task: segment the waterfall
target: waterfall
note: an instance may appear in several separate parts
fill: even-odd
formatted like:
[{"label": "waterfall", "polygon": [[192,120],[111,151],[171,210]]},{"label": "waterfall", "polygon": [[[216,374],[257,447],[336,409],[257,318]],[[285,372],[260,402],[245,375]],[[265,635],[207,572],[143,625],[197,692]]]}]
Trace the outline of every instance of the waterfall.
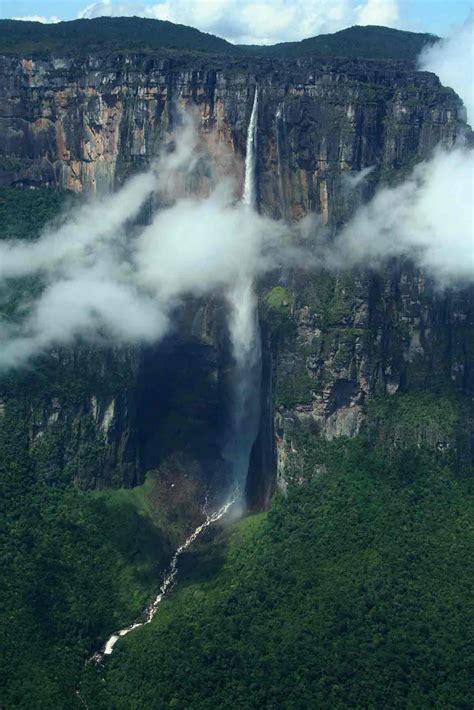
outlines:
[{"label": "waterfall", "polygon": [[253,209],[256,207],[256,159],[257,137],[258,101],[258,86],[255,90],[253,105],[247,133],[245,168],[244,188],[243,190],[242,203]]},{"label": "waterfall", "polygon": [[281,213],[283,217],[286,217],[286,195],[283,175],[282,158],[282,133],[283,135],[283,143],[286,143],[286,126],[284,116],[284,105],[281,103],[277,110],[275,118],[275,133],[277,157],[277,171],[278,181],[279,197],[281,208]]},{"label": "waterfall", "polygon": [[137,629],[150,623],[156,614],[163,599],[173,586],[178,572],[178,561],[183,552],[185,552],[202,533],[208,527],[222,518],[233,504],[235,500],[229,500],[220,508],[207,516],[204,522],[196,528],[193,532],[177,549],[174,554],[158,594],[145,610],[144,614],[145,618],[144,621],[134,623],[112,634],[106,642],[102,651],[96,653],[92,658],[96,663],[100,663],[105,656],[112,654],[115,645],[120,638]]},{"label": "waterfall", "polygon": [[[253,281],[248,275],[241,275],[226,295],[230,307],[229,330],[235,367],[232,376],[233,408],[229,441],[224,451],[224,457],[231,463],[235,493],[216,511],[210,514],[176,550],[157,595],[145,610],[143,621],[136,622],[112,634],[100,652],[95,653],[91,660],[99,663],[112,652],[118,640],[133,631],[150,623],[156,614],[163,599],[173,586],[177,575],[179,558],[193,543],[205,529],[223,517],[237,502],[242,505],[251,452],[258,433],[260,413],[261,369],[261,341],[258,321],[257,302]],[[258,103],[258,92],[256,88],[248,130],[244,188],[242,202],[248,209],[256,209],[256,154]]]},{"label": "waterfall", "polygon": [[252,447],[257,437],[260,418],[261,360],[261,344],[254,286],[250,279],[244,279],[226,296],[231,307],[229,327],[234,363],[234,367],[231,378],[232,394],[232,415],[230,437],[224,451],[224,457],[231,463],[233,483],[239,495],[243,495],[248,471]]},{"label": "waterfall", "polygon": [[[260,417],[261,361],[261,340],[258,320],[257,301],[252,278],[247,275],[243,275],[226,294],[230,308],[229,329],[235,366],[232,375],[233,407],[230,437],[224,451],[224,457],[232,464],[233,480],[238,494],[243,497],[252,447],[257,437]],[[256,158],[258,107],[258,89],[256,86],[251,115],[248,127],[245,164],[245,175],[242,204],[252,210],[256,208],[257,201],[256,190]]]}]

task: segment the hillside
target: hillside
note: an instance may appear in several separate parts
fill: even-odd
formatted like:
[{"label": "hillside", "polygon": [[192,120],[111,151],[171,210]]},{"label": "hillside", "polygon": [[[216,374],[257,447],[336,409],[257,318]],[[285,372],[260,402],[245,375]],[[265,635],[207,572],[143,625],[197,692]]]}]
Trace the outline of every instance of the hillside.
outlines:
[{"label": "hillside", "polygon": [[226,53],[239,51],[225,40],[190,27],[169,22],[136,17],[111,18],[102,17],[91,20],[84,19],[52,24],[24,21],[0,20],[0,52],[5,54],[52,53],[62,55],[120,51],[142,51],[153,52],[161,49],[210,53]]},{"label": "hillside", "polygon": [[[88,667],[81,689],[85,702],[96,708],[185,708],[192,710],[219,708],[280,708],[288,710],[314,708],[467,708],[473,657],[467,622],[473,571],[472,478],[453,461],[413,447],[387,459],[384,450],[361,439],[336,441],[319,447],[310,436],[303,444],[305,485],[291,484],[286,497],[276,497],[268,514],[249,517],[198,546],[183,566],[179,588],[166,602],[151,625],[122,641],[115,654],[98,673]],[[426,398],[427,412],[432,412],[434,399]],[[323,459],[326,470],[323,475],[316,473]]]},{"label": "hillside", "polygon": [[257,46],[249,47],[241,46],[242,51],[253,51],[258,55],[275,57],[288,56],[286,57],[311,56],[325,58],[345,57],[349,58],[399,60],[415,60],[423,47],[427,44],[435,42],[438,38],[431,34],[408,32],[380,26],[354,26],[332,34],[325,34],[305,39],[299,42],[285,42],[266,47]]},{"label": "hillside", "polygon": [[0,20],[0,53],[17,55],[53,53],[59,55],[117,52],[154,52],[162,50],[169,52],[217,54],[242,56],[277,57],[311,56],[325,58],[352,58],[414,60],[424,45],[437,40],[433,35],[401,31],[377,26],[353,27],[331,34],[321,35],[296,42],[281,43],[271,46],[236,46],[223,39],[190,27],[169,22],[135,17],[116,18],[102,17],[90,20],[85,19],[49,24],[22,21]]}]

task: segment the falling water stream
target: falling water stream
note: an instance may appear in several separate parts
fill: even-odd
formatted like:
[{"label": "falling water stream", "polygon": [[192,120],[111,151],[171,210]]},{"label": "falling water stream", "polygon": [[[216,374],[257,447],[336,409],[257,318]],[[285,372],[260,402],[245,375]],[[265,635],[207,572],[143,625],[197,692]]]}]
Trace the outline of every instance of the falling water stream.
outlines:
[{"label": "falling water stream", "polygon": [[[233,376],[233,412],[230,442],[227,446],[224,455],[232,467],[236,494],[232,495],[227,502],[217,510],[207,515],[205,519],[176,550],[157,595],[144,611],[144,620],[130,625],[112,634],[107,640],[102,650],[94,654],[91,660],[100,663],[104,658],[112,653],[118,640],[136,629],[149,624],[153,619],[163,599],[173,586],[178,572],[178,561],[182,554],[189,548],[205,529],[222,518],[234,504],[242,499],[252,446],[257,436],[260,416],[261,350],[256,303],[256,297],[252,280],[243,276],[226,295],[231,308],[229,327],[235,365]],[[250,120],[248,128],[245,167],[245,176],[242,203],[250,209],[256,209],[256,152],[258,105],[258,91],[256,87]]]},{"label": "falling water stream", "polygon": [[243,190],[242,203],[254,209],[256,206],[256,169],[257,130],[258,108],[258,86],[255,90],[253,105],[247,133],[245,168],[244,188]]},{"label": "falling water stream", "polygon": [[[227,299],[230,306],[229,330],[233,353],[234,365],[232,376],[232,419],[229,441],[224,450],[224,456],[230,463],[233,471],[233,483],[242,498],[249,466],[252,447],[257,437],[260,419],[261,363],[261,340],[258,320],[257,301],[253,280],[245,270],[227,293]],[[256,164],[258,109],[258,88],[256,86],[247,135],[245,167],[245,177],[242,202],[246,209],[255,210],[257,205],[256,182]]]},{"label": "falling water stream", "polygon": [[277,157],[277,173],[278,181],[279,199],[281,207],[282,216],[286,218],[286,197],[283,170],[282,153],[282,149],[286,141],[286,129],[284,111],[284,102],[278,106],[275,118],[275,133]]}]

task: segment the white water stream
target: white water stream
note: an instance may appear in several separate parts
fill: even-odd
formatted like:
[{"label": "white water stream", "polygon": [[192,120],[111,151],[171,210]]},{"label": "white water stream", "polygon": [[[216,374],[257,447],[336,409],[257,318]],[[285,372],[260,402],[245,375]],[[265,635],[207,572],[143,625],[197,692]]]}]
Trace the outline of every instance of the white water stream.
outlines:
[{"label": "white water stream", "polygon": [[204,530],[224,516],[233,504],[235,500],[230,500],[217,510],[207,516],[204,522],[196,528],[193,532],[176,550],[171,561],[169,569],[164,578],[158,594],[145,610],[144,614],[145,618],[144,621],[134,623],[112,634],[106,642],[103,650],[94,654],[93,659],[97,662],[101,662],[104,656],[110,655],[113,651],[115,645],[119,639],[138,628],[148,624],[152,621],[159,608],[160,603],[173,586],[178,571],[177,567],[179,558],[193,543],[201,534]]},{"label": "white water stream", "polygon": [[252,208],[256,207],[256,172],[255,168],[256,164],[257,132],[258,104],[258,86],[255,90],[253,105],[247,135],[244,185],[242,203]]}]

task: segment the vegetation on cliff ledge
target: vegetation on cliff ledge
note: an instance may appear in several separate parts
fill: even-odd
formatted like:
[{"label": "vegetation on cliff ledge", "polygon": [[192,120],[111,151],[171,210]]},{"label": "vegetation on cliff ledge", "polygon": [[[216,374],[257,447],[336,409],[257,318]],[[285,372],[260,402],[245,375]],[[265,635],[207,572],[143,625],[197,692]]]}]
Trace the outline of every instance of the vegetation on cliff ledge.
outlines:
[{"label": "vegetation on cliff ledge", "polygon": [[50,188],[32,189],[18,189],[13,187],[7,188],[0,188],[0,239],[33,239],[38,237],[42,229],[49,221],[58,216],[64,207],[66,198],[68,198],[69,203],[78,199],[73,194],[65,191]]}]

